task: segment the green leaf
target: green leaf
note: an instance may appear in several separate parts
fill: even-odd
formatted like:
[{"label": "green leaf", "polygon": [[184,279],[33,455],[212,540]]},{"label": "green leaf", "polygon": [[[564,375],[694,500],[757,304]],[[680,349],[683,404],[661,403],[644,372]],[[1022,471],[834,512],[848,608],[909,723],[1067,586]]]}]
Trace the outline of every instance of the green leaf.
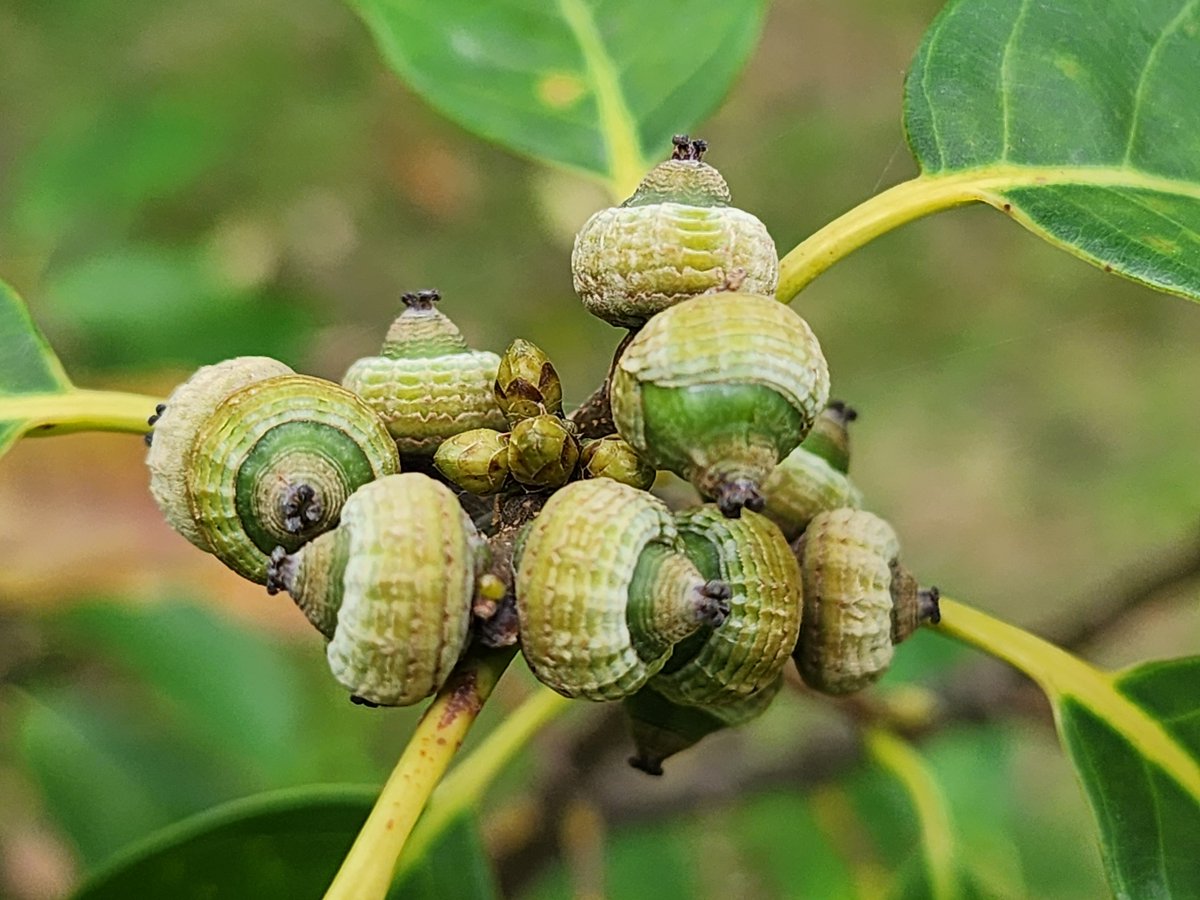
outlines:
[{"label": "green leaf", "polygon": [[389,897],[407,900],[422,898],[433,900],[450,897],[466,900],[488,900],[498,896],[498,888],[474,817],[468,814],[459,817],[439,832],[435,842],[426,848],[420,861],[408,867],[389,892]]},{"label": "green leaf", "polygon": [[[1200,831],[1200,692],[1200,656],[1166,663],[1149,663],[1118,675],[1111,683],[1117,693],[1158,728],[1149,728],[1132,715],[1118,720],[1066,691],[1056,703],[1060,732],[1078,770],[1099,825],[1108,880],[1118,897],[1192,897],[1200,895],[1200,855],[1196,851],[1196,838]],[[1189,777],[1185,766],[1164,766],[1159,758],[1170,746],[1187,755],[1193,766]]]},{"label": "green leaf", "polygon": [[48,393],[52,395],[72,390],[70,381],[47,341],[34,324],[23,302],[12,287],[0,280],[0,456],[33,424],[33,417],[25,412],[28,398]]},{"label": "green leaf", "polygon": [[226,766],[190,741],[162,728],[162,723],[140,700],[102,691],[94,684],[86,697],[75,690],[39,690],[28,698],[21,711],[17,745],[26,768],[40,789],[45,807],[90,867],[104,861],[123,847],[168,824],[245,792],[248,785]]},{"label": "green leaf", "polygon": [[0,279],[0,456],[26,433],[48,434],[84,430],[146,431],[146,416],[153,411],[156,399],[133,394],[79,390],[72,385],[56,356],[32,320],[22,300],[11,286]]},{"label": "green leaf", "polygon": [[1117,897],[1200,897],[1200,856],[1195,853],[1195,836],[1200,833],[1200,691],[1200,657],[1148,664],[1120,673],[1103,672],[1033,635],[943,597],[941,629],[1018,667],[1037,682],[1053,704],[1061,738],[1074,762],[1099,827],[1102,853],[1110,885]]},{"label": "green leaf", "polygon": [[651,164],[666,155],[672,134],[687,131],[713,111],[744,64],[758,37],[766,0],[691,0],[682,14],[680,4],[622,0],[494,0],[351,0],[371,30],[388,64],[430,104],[468,130],[530,157],[599,176],[619,199],[629,194]]},{"label": "green leaf", "polygon": [[170,897],[176,900],[204,900],[215,897],[287,898],[291,900],[320,899],[371,808],[375,791],[367,788],[310,786],[252,796],[212,809],[164,830],[131,849],[93,877],[75,894],[76,900],[123,900],[130,897]]},{"label": "green leaf", "polygon": [[947,5],[927,32],[905,83],[905,121],[909,142],[926,179],[957,183],[963,198],[981,200],[1007,212],[1032,231],[1089,262],[1148,286],[1200,300],[1200,106],[1195,101],[1200,65],[1200,4],[1191,0],[955,0]]},{"label": "green leaf", "polygon": [[166,602],[142,609],[114,603],[78,605],[55,619],[57,636],[135,677],[150,690],[155,707],[162,707],[192,743],[221,755],[257,788],[282,787],[315,776],[311,744],[317,741],[305,733],[307,700],[295,665],[277,646],[198,605]]}]

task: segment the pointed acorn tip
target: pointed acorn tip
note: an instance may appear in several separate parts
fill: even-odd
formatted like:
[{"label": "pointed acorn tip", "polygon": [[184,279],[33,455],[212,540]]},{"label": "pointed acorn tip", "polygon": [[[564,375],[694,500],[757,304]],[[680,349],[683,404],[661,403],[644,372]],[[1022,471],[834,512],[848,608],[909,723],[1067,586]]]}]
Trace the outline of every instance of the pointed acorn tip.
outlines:
[{"label": "pointed acorn tip", "polygon": [[703,154],[708,150],[707,141],[700,139],[691,139],[685,134],[677,134],[672,137],[673,150],[671,159],[675,160],[702,161]]},{"label": "pointed acorn tip", "polygon": [[835,413],[842,423],[848,423],[857,420],[858,416],[857,410],[840,400],[832,400],[827,405],[826,409]]},{"label": "pointed acorn tip", "polygon": [[284,519],[284,526],[289,533],[298,534],[320,521],[324,511],[321,499],[314,488],[305,482],[288,485],[281,502]]},{"label": "pointed acorn tip", "polygon": [[926,622],[936,625],[941,622],[940,599],[940,590],[935,586],[920,591],[918,595],[918,615],[919,621]]},{"label": "pointed acorn tip", "polygon": [[432,309],[434,303],[440,300],[441,296],[439,291],[435,289],[426,289],[415,292],[407,292],[401,295],[401,299],[407,308],[412,309],[425,310]]},{"label": "pointed acorn tip", "polygon": [[717,505],[722,514],[727,518],[740,518],[743,507],[757,513],[765,508],[766,502],[759,490],[756,482],[743,476],[721,484],[717,491],[715,499]]},{"label": "pointed acorn tip", "polygon": [[629,757],[628,762],[630,766],[652,776],[660,777],[664,774],[661,763],[663,761],[642,753],[637,755]]},{"label": "pointed acorn tip", "polygon": [[700,590],[701,596],[707,601],[702,608],[702,614],[710,626],[716,628],[723,624],[730,612],[730,600],[732,596],[732,588],[727,582],[720,580],[710,580],[703,585]]}]

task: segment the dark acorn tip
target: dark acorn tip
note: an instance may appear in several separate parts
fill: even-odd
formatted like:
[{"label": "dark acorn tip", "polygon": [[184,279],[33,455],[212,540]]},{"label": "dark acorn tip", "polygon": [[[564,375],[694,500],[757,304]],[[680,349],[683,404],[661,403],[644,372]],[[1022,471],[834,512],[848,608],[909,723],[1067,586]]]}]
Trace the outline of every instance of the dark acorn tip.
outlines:
[{"label": "dark acorn tip", "polygon": [[351,694],[349,698],[351,703],[368,708],[379,708],[380,704],[376,703],[358,695]]},{"label": "dark acorn tip", "polygon": [[759,491],[756,482],[746,478],[737,478],[732,481],[723,483],[718,489],[715,501],[722,514],[727,518],[740,518],[742,508],[748,509],[753,512],[762,512],[766,504],[765,499]]},{"label": "dark acorn tip", "polygon": [[940,591],[936,586],[919,591],[919,601],[918,615],[920,620],[936,625],[941,622],[940,601]]},{"label": "dark acorn tip", "polygon": [[432,309],[433,304],[441,299],[440,291],[433,289],[427,289],[416,292],[407,292],[403,294],[401,298],[406,307],[413,309]]},{"label": "dark acorn tip", "polygon": [[730,612],[730,600],[732,596],[732,589],[727,582],[719,580],[710,580],[704,584],[700,590],[701,595],[708,601],[703,610],[703,614],[708,621],[708,624],[715,628],[723,624]]},{"label": "dark acorn tip", "polygon": [[672,137],[673,150],[671,159],[676,160],[702,161],[703,155],[708,148],[707,142],[700,139],[691,140],[687,134],[677,134]]},{"label": "dark acorn tip", "polygon": [[323,504],[314,488],[305,482],[288,486],[282,501],[282,508],[284,516],[284,525],[290,534],[298,534],[320,521],[323,514]]},{"label": "dark acorn tip", "polygon": [[844,423],[853,422],[858,418],[858,414],[856,410],[840,400],[833,400],[828,403],[826,409],[836,414],[839,419]]},{"label": "dark acorn tip", "polygon": [[661,763],[663,761],[644,755],[630,756],[628,760],[630,766],[652,776],[660,777],[664,774]]},{"label": "dark acorn tip", "polygon": [[270,555],[266,573],[266,587],[268,594],[273,595],[287,589],[282,568],[284,562],[288,555],[286,549],[281,546],[277,546]]},{"label": "dark acorn tip", "polygon": [[145,443],[147,447],[152,446],[153,440],[153,433],[146,433],[143,437]]},{"label": "dark acorn tip", "polygon": [[167,407],[165,403],[161,403],[156,405],[155,410],[156,415],[161,416],[165,411]]}]

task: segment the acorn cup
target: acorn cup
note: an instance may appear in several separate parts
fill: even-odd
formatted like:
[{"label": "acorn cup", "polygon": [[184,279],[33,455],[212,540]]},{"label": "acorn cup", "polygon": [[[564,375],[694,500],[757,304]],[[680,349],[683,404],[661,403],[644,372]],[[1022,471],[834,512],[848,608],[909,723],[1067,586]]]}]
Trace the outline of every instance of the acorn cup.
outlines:
[{"label": "acorn cup", "polygon": [[500,359],[495,353],[470,349],[458,328],[433,306],[440,298],[438,291],[428,290],[402,295],[406,308],[391,325],[379,356],[365,357],[352,364],[343,378],[343,386],[362,397],[383,418],[402,455],[431,457],[442,441],[458,433],[478,428],[505,429],[506,421],[496,402],[493,388]]},{"label": "acorn cup", "polygon": [[730,205],[729,185],[716,169],[701,160],[708,144],[677,134],[672,158],[656,166],[621,206],[598,211],[585,223],[576,238],[572,256],[573,285],[589,312],[612,324],[635,329],[663,309],[721,286],[735,269],[745,271],[743,289],[750,293],[773,295],[778,281],[778,260],[775,245],[765,226],[754,216]]},{"label": "acorn cup", "polygon": [[650,775],[659,776],[663,774],[662,763],[668,758],[693,746],[705,737],[720,730],[745,724],[763,714],[779,692],[783,682],[782,675],[763,689],[722,704],[695,706],[673,703],[649,686],[623,700],[622,704],[628,720],[636,752],[628,761],[631,766]]},{"label": "acorn cup", "polygon": [[729,585],[705,578],[685,553],[679,532],[667,507],[655,497],[608,478],[575,482],[557,491],[518,539],[514,557],[521,648],[536,678],[565,696],[601,700],[619,699],[638,690],[665,665],[676,645],[702,628],[718,626],[729,613]]},{"label": "acorn cup", "polygon": [[805,684],[823,693],[842,694],[858,691],[879,679],[888,670],[894,655],[894,648],[924,623],[936,624],[940,619],[938,588],[921,589],[912,574],[899,562],[899,541],[890,524],[870,512],[853,509],[837,509],[817,514],[793,548],[801,568],[804,598],[804,613],[794,659]]},{"label": "acorn cup", "polygon": [[292,550],[336,525],[344,501],[361,485],[399,470],[396,447],[379,417],[358,397],[335,384],[295,373],[278,361],[260,357],[243,357],[204,367],[176,389],[151,419],[153,439],[147,454],[151,492],[172,527],[199,548],[211,553],[243,577],[261,583],[266,581],[269,555],[277,545]]},{"label": "acorn cup", "polygon": [[863,503],[862,493],[847,477],[850,456],[848,424],[857,418],[857,412],[839,401],[832,401],[820,415],[806,439],[777,466],[763,484],[763,492],[767,500],[764,514],[778,525],[789,542],[798,537],[817,513],[838,508],[860,508]]},{"label": "acorn cup", "polygon": [[766,503],[760,486],[780,461],[805,439],[829,394],[829,372],[817,340],[803,318],[773,299],[737,292],[720,292],[687,300],[655,316],[628,344],[614,368],[610,391],[613,415],[618,432],[651,466],[672,471],[691,482],[704,497],[714,500],[725,516],[737,517],[743,507],[760,512]]},{"label": "acorn cup", "polygon": [[271,594],[286,589],[312,624],[328,639],[327,658],[332,674],[358,704],[373,706],[409,706],[438,691],[467,646],[471,609],[477,581],[488,560],[487,546],[449,488],[421,473],[388,476],[360,488],[344,505],[341,525],[290,554],[280,547],[272,554],[267,587]]}]

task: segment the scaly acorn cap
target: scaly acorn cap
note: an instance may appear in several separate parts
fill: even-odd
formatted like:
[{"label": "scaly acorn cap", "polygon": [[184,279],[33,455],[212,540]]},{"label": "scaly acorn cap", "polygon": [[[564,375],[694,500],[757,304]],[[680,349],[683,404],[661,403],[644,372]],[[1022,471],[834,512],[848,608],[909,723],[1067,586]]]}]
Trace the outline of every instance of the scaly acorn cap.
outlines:
[{"label": "scaly acorn cap", "polygon": [[806,322],[788,307],[770,298],[735,292],[719,292],[681,302],[651,319],[626,347],[614,369],[610,393],[614,421],[621,436],[655,468],[670,470],[691,482],[704,497],[715,500],[725,515],[735,518],[743,507],[760,512],[766,503],[759,487],[776,465],[806,437],[829,395],[829,372],[818,342]]},{"label": "scaly acorn cap", "polygon": [[400,470],[395,446],[378,416],[361,399],[330,381],[293,373],[255,382],[232,393],[199,429],[187,460],[187,496],[193,519],[201,524],[212,553],[244,577],[263,584],[269,555],[276,545],[292,550],[337,525],[343,503],[359,486]]},{"label": "scaly acorn cap", "polygon": [[187,458],[196,435],[203,424],[229,395],[243,386],[275,376],[294,373],[287,365],[269,357],[239,357],[202,367],[176,388],[148,420],[153,427],[152,439],[146,459],[150,472],[150,491],[171,527],[200,549],[209,551],[209,543],[200,524],[193,519],[187,497]]},{"label": "scaly acorn cap", "polygon": [[391,325],[379,356],[362,358],[351,365],[343,378],[343,386],[362,397],[383,419],[403,455],[431,456],[444,438],[475,428],[505,429],[507,425],[492,392],[500,357],[491,352],[470,350],[458,328],[433,306],[441,295],[432,290],[402,295],[407,308]]},{"label": "scaly acorn cap", "polygon": [[838,508],[860,508],[864,502],[861,493],[846,475],[849,463],[849,441],[848,424],[857,418],[857,413],[840,401],[831,401],[819,417],[805,441],[778,465],[762,486],[767,502],[764,514],[778,525],[790,542],[798,537],[817,513]]},{"label": "scaly acorn cap", "polygon": [[656,475],[655,469],[639,456],[628,443],[617,435],[613,435],[586,442],[581,452],[580,461],[581,474],[583,478],[607,477],[638,489],[647,490],[653,485]]},{"label": "scaly acorn cap", "polygon": [[588,311],[614,325],[636,328],[658,312],[678,302],[721,287],[736,269],[745,272],[742,288],[750,293],[773,295],[778,281],[778,259],[774,242],[761,220],[731,205],[728,185],[716,169],[701,160],[706,144],[678,134],[673,157],[655,167],[622,206],[597,211],[577,234],[572,256],[573,284]]},{"label": "scaly acorn cap", "polygon": [[327,659],[333,676],[354,698],[368,705],[401,706],[416,703],[440,689],[467,645],[471,606],[477,579],[487,560],[487,548],[450,489],[422,473],[387,476],[360,488],[344,505],[340,526],[289,555],[279,548],[273,555],[267,585],[270,592],[286,589],[306,616],[328,640]]},{"label": "scaly acorn cap", "polygon": [[549,357],[536,345],[524,339],[515,339],[501,357],[494,387],[497,403],[512,427],[521,421],[542,414],[561,416],[563,411],[561,381]]},{"label": "scaly acorn cap", "polygon": [[486,496],[499,492],[509,477],[508,447],[509,435],[490,429],[474,429],[453,436],[442,442],[434,456],[434,464],[443,475],[460,488],[478,496]]},{"label": "scaly acorn cap", "polygon": [[797,562],[779,529],[765,517],[747,512],[738,519],[728,519],[710,504],[674,516],[689,557],[706,578],[719,579],[731,587],[730,614],[717,629],[702,629],[680,644],[649,686],[674,703],[696,706],[723,704],[760,692],[779,678],[797,643],[802,611],[800,575]]},{"label": "scaly acorn cap", "polygon": [[510,474],[517,482],[530,488],[541,489],[555,488],[567,483],[574,472],[580,456],[579,442],[564,421],[557,416],[544,414],[518,422],[511,432],[508,443],[508,466]]},{"label": "scaly acorn cap", "polygon": [[702,627],[718,625],[728,612],[729,585],[705,579],[686,555],[669,509],[659,499],[609,478],[573,482],[555,493],[517,541],[514,554],[515,581],[521,648],[536,678],[565,696],[601,700],[618,699],[640,689],[667,661],[675,645]]},{"label": "scaly acorn cap", "polygon": [[624,699],[623,707],[628,719],[636,752],[629,760],[630,765],[650,775],[659,776],[663,774],[662,763],[668,758],[694,745],[708,735],[726,728],[739,726],[756,718],[766,711],[782,686],[782,675],[757,693],[741,696],[724,704],[705,706],[694,706],[677,704],[648,687]]},{"label": "scaly acorn cap", "polygon": [[877,680],[889,668],[895,648],[921,624],[940,621],[937,588],[920,589],[915,578],[899,563],[899,540],[889,523],[870,512],[852,509],[838,509],[817,514],[794,546],[803,577],[804,613],[794,658],[805,684],[824,693],[842,694],[860,690]]}]

